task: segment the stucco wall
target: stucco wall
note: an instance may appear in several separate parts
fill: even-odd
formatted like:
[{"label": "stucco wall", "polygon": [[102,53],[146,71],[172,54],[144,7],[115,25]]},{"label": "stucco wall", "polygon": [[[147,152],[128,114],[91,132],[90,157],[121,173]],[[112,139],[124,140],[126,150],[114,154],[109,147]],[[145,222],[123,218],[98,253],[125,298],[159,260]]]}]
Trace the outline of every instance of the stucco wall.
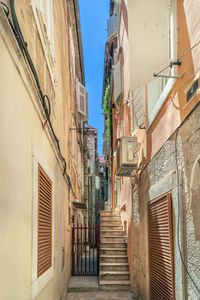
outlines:
[{"label": "stucco wall", "polygon": [[[45,118],[42,112],[34,83],[18,47],[15,37],[9,29],[8,24],[3,24],[1,14],[0,54],[0,63],[1,67],[0,78],[0,117],[1,121],[0,132],[1,147],[0,152],[0,158],[1,170],[0,174],[1,186],[0,217],[0,225],[2,229],[0,235],[0,257],[1,261],[0,276],[1,285],[0,294],[0,299],[7,300],[14,299],[18,300],[37,299],[60,300],[66,289],[66,285],[71,272],[71,229],[68,218],[70,204],[68,197],[68,182],[63,176],[63,166],[58,153],[56,144],[49,130],[48,124],[43,128]],[[63,6],[54,1],[55,51],[56,60],[54,72],[55,85],[50,77],[29,2],[21,0],[17,2],[16,12],[34,64],[38,73],[43,93],[48,95],[50,99],[52,110],[51,118],[54,130],[60,142],[60,148],[67,161],[67,172],[71,176],[74,193],[71,192],[71,201],[75,196],[81,200],[81,189],[73,176],[71,134],[72,113],[76,114],[76,108],[75,89],[69,66],[68,46],[68,26],[65,11]],[[33,181],[34,177],[33,170],[33,146],[38,149],[39,156],[43,163],[53,175],[54,229],[53,233],[54,239],[53,276],[40,292],[32,294],[32,275],[33,265],[32,260],[33,248],[33,215],[34,193]],[[64,249],[64,261],[63,258],[63,247]]]}]

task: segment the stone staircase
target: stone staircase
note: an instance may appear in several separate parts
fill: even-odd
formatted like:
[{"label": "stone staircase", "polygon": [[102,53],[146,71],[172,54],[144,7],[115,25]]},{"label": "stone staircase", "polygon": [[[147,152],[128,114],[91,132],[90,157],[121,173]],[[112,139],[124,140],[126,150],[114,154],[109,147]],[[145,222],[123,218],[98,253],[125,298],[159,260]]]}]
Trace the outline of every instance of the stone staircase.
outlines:
[{"label": "stone staircase", "polygon": [[100,289],[105,290],[118,290],[122,291],[126,290],[130,290],[130,278],[128,262],[127,251],[127,246],[126,237],[123,230],[120,216],[118,212],[106,211],[101,211],[100,222],[101,220],[100,245],[100,260],[99,277],[99,281]]}]

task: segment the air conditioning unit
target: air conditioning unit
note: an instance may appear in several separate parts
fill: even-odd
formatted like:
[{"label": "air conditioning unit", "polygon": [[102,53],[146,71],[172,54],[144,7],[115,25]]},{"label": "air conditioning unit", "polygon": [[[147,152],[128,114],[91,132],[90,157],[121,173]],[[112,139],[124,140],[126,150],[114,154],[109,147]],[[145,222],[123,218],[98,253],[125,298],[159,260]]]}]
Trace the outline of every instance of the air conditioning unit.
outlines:
[{"label": "air conditioning unit", "polygon": [[123,176],[130,177],[133,171],[137,169],[138,163],[138,155],[139,145],[137,141],[137,137],[123,137],[118,140],[118,141],[116,157],[117,166],[117,170],[116,175],[119,176]]}]

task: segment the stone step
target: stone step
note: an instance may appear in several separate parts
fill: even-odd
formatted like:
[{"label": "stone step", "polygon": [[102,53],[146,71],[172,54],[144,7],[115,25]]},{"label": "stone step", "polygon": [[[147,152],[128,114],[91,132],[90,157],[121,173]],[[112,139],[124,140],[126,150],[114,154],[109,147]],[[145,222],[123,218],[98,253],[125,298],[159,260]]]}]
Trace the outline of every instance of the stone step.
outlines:
[{"label": "stone step", "polygon": [[100,280],[115,281],[120,281],[129,280],[130,276],[129,271],[100,271],[99,276]]},{"label": "stone step", "polygon": [[113,256],[120,255],[126,255],[127,253],[127,248],[100,248],[100,255],[115,255]]},{"label": "stone step", "polygon": [[113,224],[111,225],[101,225],[101,230],[123,230],[123,229],[122,225],[117,225]]},{"label": "stone step", "polygon": [[111,235],[116,236],[116,235],[119,236],[124,236],[124,234],[125,234],[123,230],[113,230],[109,229],[111,230],[101,230],[101,237],[109,236],[113,236]]},{"label": "stone step", "polygon": [[100,263],[100,271],[129,271],[129,267],[128,263]]},{"label": "stone step", "polygon": [[100,255],[100,264],[103,263],[126,263],[128,262],[128,258],[127,255]]},{"label": "stone step", "polygon": [[114,211],[110,211],[102,210],[100,213],[101,216],[119,216],[120,215],[119,212]]},{"label": "stone step", "polygon": [[101,223],[103,221],[121,221],[121,217],[119,216],[101,216],[100,219]]},{"label": "stone step", "polygon": [[118,242],[125,242],[127,241],[127,237],[125,235],[123,236],[111,236],[107,235],[109,236],[101,236],[101,242],[111,242],[109,243]]},{"label": "stone step", "polygon": [[110,220],[109,222],[109,220],[103,221],[105,220],[101,221],[101,227],[104,226],[114,226],[112,225],[117,226],[122,226],[122,221],[121,220],[119,221],[114,221]]},{"label": "stone step", "polygon": [[103,290],[115,290],[119,291],[130,290],[130,282],[129,280],[123,281],[113,281],[101,280],[99,281],[100,289]]},{"label": "stone step", "polygon": [[101,240],[101,248],[127,248],[127,243],[123,241],[121,242],[108,242],[110,241],[102,242]]}]

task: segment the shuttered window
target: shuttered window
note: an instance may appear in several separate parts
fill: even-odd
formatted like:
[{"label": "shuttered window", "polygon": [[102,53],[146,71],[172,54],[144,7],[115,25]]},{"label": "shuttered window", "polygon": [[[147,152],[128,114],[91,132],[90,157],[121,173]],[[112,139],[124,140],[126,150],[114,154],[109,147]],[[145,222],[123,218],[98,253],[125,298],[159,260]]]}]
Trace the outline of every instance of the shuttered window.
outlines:
[{"label": "shuttered window", "polygon": [[172,206],[171,193],[163,196],[157,200],[149,203],[148,206],[148,222],[149,230],[148,228],[149,246],[149,265],[150,287],[150,299],[175,299],[174,286],[174,275],[173,242],[172,219]]},{"label": "shuttered window", "polygon": [[113,71],[114,87],[114,100],[116,104],[117,104],[119,108],[120,107],[120,103],[122,91],[122,76],[121,71],[122,73],[121,66],[121,61],[119,60],[117,64],[113,67]]},{"label": "shuttered window", "polygon": [[40,276],[51,267],[52,263],[52,182],[39,164],[38,167],[38,251],[37,276]]},{"label": "shuttered window", "polygon": [[144,88],[138,88],[132,93],[131,110],[131,116],[132,132],[133,132],[139,128],[144,122]]},{"label": "shuttered window", "polygon": [[77,108],[79,113],[84,117],[86,117],[87,113],[87,109],[86,105],[87,95],[86,97],[85,87],[77,80],[76,88],[77,100]]}]

